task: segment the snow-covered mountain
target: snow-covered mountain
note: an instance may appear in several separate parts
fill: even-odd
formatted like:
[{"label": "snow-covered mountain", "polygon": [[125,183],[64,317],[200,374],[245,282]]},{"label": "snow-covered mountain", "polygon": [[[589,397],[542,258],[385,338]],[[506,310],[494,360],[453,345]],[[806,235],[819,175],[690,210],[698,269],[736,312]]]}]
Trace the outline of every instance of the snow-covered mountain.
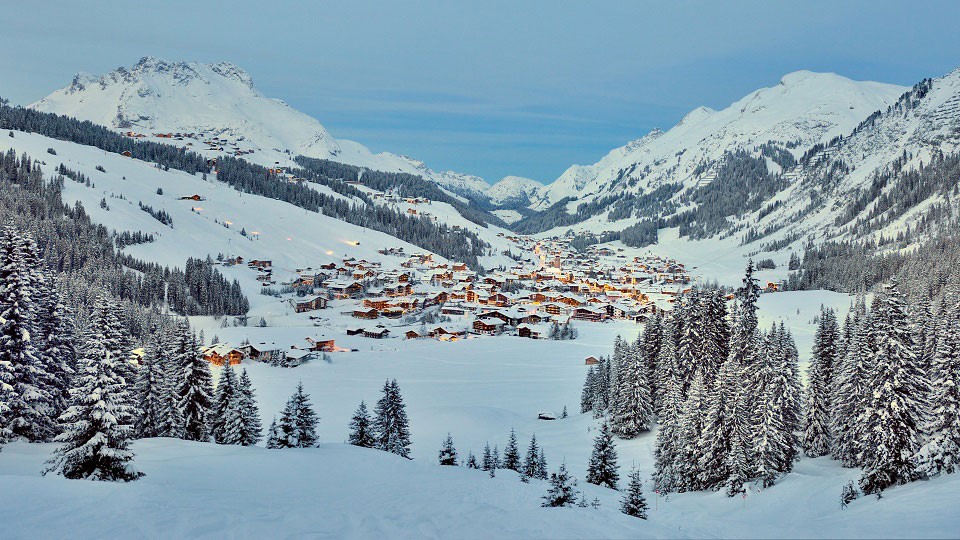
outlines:
[{"label": "snow-covered mountain", "polygon": [[574,197],[583,202],[601,195],[623,191],[638,192],[664,183],[679,182],[695,186],[705,175],[695,175],[698,166],[719,159],[726,152],[755,147],[772,140],[801,152],[814,144],[848,133],[868,115],[893,103],[907,88],[875,82],[854,81],[835,74],[799,71],[784,76],[776,87],[758,89],[721,111],[700,107],[690,112],[676,126],[665,132],[657,130],[610,152],[594,165],[573,165],[542,192],[542,198],[534,208],[543,209],[566,197]]},{"label": "snow-covered mountain", "polygon": [[544,189],[544,184],[531,179],[517,176],[506,176],[489,188],[486,193],[490,199],[491,203],[500,206],[507,206],[520,203],[524,206],[530,205],[530,201],[536,200],[540,191]]},{"label": "snow-covered mountain", "polygon": [[139,133],[151,138],[158,134],[194,134],[193,138],[187,137],[164,139],[203,152],[224,152],[238,154],[262,164],[287,163],[298,154],[377,170],[421,175],[456,193],[472,195],[482,194],[490,185],[478,177],[449,171],[441,172],[433,171],[423,162],[387,152],[375,153],[358,142],[334,138],[319,121],[291,107],[282,101],[264,96],[256,89],[250,76],[237,66],[227,63],[170,62],[146,56],[130,68],[121,67],[100,77],[80,73],[69,85],[30,105],[37,110],[67,115],[101,124],[120,131]]}]

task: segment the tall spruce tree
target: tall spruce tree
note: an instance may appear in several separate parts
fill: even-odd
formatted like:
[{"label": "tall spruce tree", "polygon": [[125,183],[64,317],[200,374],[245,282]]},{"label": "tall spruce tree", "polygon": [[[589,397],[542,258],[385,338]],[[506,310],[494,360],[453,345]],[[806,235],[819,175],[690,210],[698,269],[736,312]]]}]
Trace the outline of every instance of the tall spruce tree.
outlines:
[{"label": "tall spruce tree", "polygon": [[638,469],[634,466],[629,475],[629,482],[621,502],[621,513],[642,519],[647,519],[647,506],[645,498],[643,494],[641,477]]},{"label": "tall spruce tree", "polygon": [[375,418],[376,448],[385,451],[410,459],[410,438],[409,423],[397,380],[386,381],[382,390],[383,394],[376,406],[374,414]]},{"label": "tall spruce tree", "polygon": [[164,403],[166,388],[162,353],[160,351],[162,344],[160,337],[160,332],[156,332],[149,337],[148,343],[145,349],[142,364],[138,370],[136,384],[134,388],[134,395],[137,406],[137,413],[134,425],[134,435],[139,438],[158,437],[165,435],[163,428]]},{"label": "tall spruce tree", "polygon": [[914,337],[906,314],[904,302],[895,280],[891,280],[873,310],[875,334],[873,338],[877,349],[873,363],[875,367],[869,383],[870,402],[863,417],[867,435],[861,454],[864,471],[859,483],[863,493],[877,493],[890,486],[910,481],[916,473],[915,455],[921,445],[923,413],[927,409],[924,399],[928,391],[928,383],[921,369],[913,341]]},{"label": "tall spruce tree", "polygon": [[446,438],[439,452],[438,457],[439,464],[445,466],[457,466],[457,453],[453,443],[452,436],[448,433]]},{"label": "tall spruce tree", "polygon": [[[233,426],[239,416],[239,411],[234,407],[238,404],[235,398],[239,390],[239,383],[232,365],[227,360],[222,367],[214,393],[213,404],[209,416],[209,432],[215,443],[223,444],[236,444],[232,442],[228,442],[227,438],[228,426]],[[231,436],[231,441],[235,437]]]},{"label": "tall spruce tree", "polygon": [[277,448],[308,448],[317,446],[318,440],[316,429],[318,418],[312,407],[309,394],[305,393],[301,381],[283,409],[277,427],[278,433]]},{"label": "tall spruce tree", "polygon": [[212,396],[212,375],[208,362],[202,358],[195,336],[190,332],[188,323],[182,322],[177,328],[174,353],[179,370],[176,382],[177,416],[182,420],[182,426],[178,431],[185,440],[205,441],[209,440],[208,421],[213,401]]},{"label": "tall spruce tree", "polygon": [[134,411],[130,404],[130,397],[118,365],[123,359],[116,359],[105,346],[103,328],[92,326],[85,337],[80,362],[80,372],[74,377],[70,405],[60,418],[62,431],[55,441],[62,443],[48,462],[48,467],[43,473],[55,472],[68,478],[113,481],[128,481],[136,479],[142,475],[131,468],[134,453],[129,449]]},{"label": "tall spruce tree", "polygon": [[375,447],[376,442],[373,424],[373,420],[370,416],[365,402],[361,401],[351,420],[349,425],[350,431],[348,437],[348,443],[355,446],[370,448]]},{"label": "tall spruce tree", "polygon": [[650,388],[648,372],[643,362],[641,344],[637,343],[633,346],[627,346],[621,362],[619,392],[613,412],[611,422],[615,433],[624,438],[634,438],[637,434],[650,430],[653,419],[653,407],[650,395]]},{"label": "tall spruce tree", "polygon": [[586,481],[591,484],[608,487],[616,490],[619,477],[617,465],[617,454],[610,427],[606,422],[601,425],[600,431],[595,439],[593,449],[587,471]]},{"label": "tall spruce tree", "polygon": [[813,355],[808,373],[808,383],[806,391],[802,433],[803,433],[802,444],[805,454],[809,457],[819,457],[829,454],[832,446],[830,431],[832,407],[830,401],[832,378],[832,371],[836,363],[837,349],[839,334],[835,317],[832,310],[823,309],[821,313],[813,348]]},{"label": "tall spruce tree", "polygon": [[239,391],[236,397],[238,403],[236,408],[240,413],[240,421],[241,425],[240,430],[239,444],[246,446],[252,446],[258,444],[262,438],[262,423],[256,399],[255,391],[246,369],[244,369],[240,376],[239,385]]},{"label": "tall spruce tree", "polygon": [[956,313],[947,313],[941,310],[941,318],[932,365],[931,409],[926,429],[930,436],[920,453],[921,459],[920,467],[923,475],[929,477],[956,472],[960,467],[960,379],[960,323]]},{"label": "tall spruce tree", "polygon": [[560,507],[573,506],[576,502],[579,492],[577,489],[577,481],[567,471],[565,463],[562,463],[556,472],[550,475],[550,487],[547,493],[543,498],[542,507]]},{"label": "tall spruce tree", "polygon": [[503,454],[502,468],[520,472],[522,467],[519,449],[516,435],[514,429],[511,429],[509,438]]}]

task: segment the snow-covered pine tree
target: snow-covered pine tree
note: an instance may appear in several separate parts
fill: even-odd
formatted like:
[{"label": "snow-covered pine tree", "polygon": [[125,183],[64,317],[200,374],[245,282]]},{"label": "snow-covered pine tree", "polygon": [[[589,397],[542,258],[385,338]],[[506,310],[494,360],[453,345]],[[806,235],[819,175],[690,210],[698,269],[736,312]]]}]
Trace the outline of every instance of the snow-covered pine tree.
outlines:
[{"label": "snow-covered pine tree", "polygon": [[542,480],[546,480],[548,477],[548,466],[543,447],[540,447],[539,454],[537,460],[537,468],[536,475],[533,477]]},{"label": "snow-covered pine tree", "polygon": [[617,435],[624,438],[634,438],[637,434],[650,430],[653,420],[653,407],[650,395],[650,389],[648,373],[642,357],[642,344],[638,342],[634,345],[625,347],[624,356],[620,364],[621,368],[619,391],[611,417],[612,428]]},{"label": "snow-covered pine tree", "polygon": [[492,455],[492,450],[488,442],[485,445],[481,459],[481,469],[484,471],[489,471],[495,468]]},{"label": "snow-covered pine tree", "polygon": [[638,469],[634,466],[629,475],[629,482],[621,503],[621,513],[642,519],[647,519],[647,505],[643,494],[641,477]]},{"label": "snow-covered pine tree", "polygon": [[28,266],[31,248],[35,256],[35,245],[27,238],[21,237],[13,227],[7,227],[0,237],[0,381],[5,413],[0,421],[0,430],[15,437],[23,437],[31,441],[46,441],[51,439],[57,430],[54,414],[56,410],[56,400],[51,383],[44,368],[34,335],[38,333],[36,317],[37,307],[35,300],[38,294],[36,276],[33,267]]},{"label": "snow-covered pine tree", "polygon": [[458,466],[457,457],[457,453],[455,449],[451,434],[449,432],[446,438],[438,455],[439,464],[445,466]]},{"label": "snow-covered pine tree", "polygon": [[617,463],[617,454],[613,440],[613,436],[608,424],[604,422],[601,426],[600,431],[595,439],[592,454],[588,465],[586,481],[591,484],[608,487],[616,491],[619,478]]},{"label": "snow-covered pine tree", "polygon": [[410,437],[409,424],[401,394],[396,379],[385,381],[382,398],[377,403],[374,413],[375,418],[376,448],[399,455],[410,459]]},{"label": "snow-covered pine tree", "polygon": [[562,463],[556,472],[550,475],[550,487],[547,493],[543,498],[542,507],[560,507],[573,506],[576,502],[578,494],[576,479],[571,476],[567,470],[565,463]]},{"label": "snow-covered pine tree", "polygon": [[239,387],[239,391],[237,395],[238,404],[237,407],[240,412],[241,427],[239,444],[246,446],[252,446],[258,444],[262,438],[262,423],[253,385],[245,368],[240,376]]},{"label": "snow-covered pine tree", "polygon": [[945,313],[941,311],[941,318],[933,361],[931,400],[931,409],[926,430],[931,436],[920,452],[920,464],[922,475],[929,477],[956,472],[960,467],[960,380],[960,324],[956,313]]},{"label": "snow-covered pine tree", "polygon": [[720,369],[711,392],[709,392],[701,442],[701,452],[699,460],[699,483],[706,488],[719,489],[726,483],[730,475],[729,465],[733,439],[733,432],[735,428],[737,407],[740,397],[740,390],[743,383],[743,368],[737,355],[728,355]]},{"label": "snow-covered pine tree", "polygon": [[861,453],[864,470],[859,482],[861,490],[866,494],[877,493],[890,486],[910,481],[916,473],[915,455],[921,445],[923,415],[927,405],[924,399],[929,390],[925,374],[921,371],[913,341],[914,337],[905,310],[904,301],[893,278],[879,299],[879,310],[874,310],[874,340],[877,350],[874,359],[875,368],[869,383],[870,403],[863,418],[868,432]]},{"label": "snow-covered pine tree", "polygon": [[781,346],[781,339],[779,331],[775,325],[765,337],[761,353],[755,361],[757,367],[754,378],[750,383],[750,392],[757,396],[754,418],[756,436],[754,450],[758,467],[758,474],[764,487],[772,486],[785,470],[785,464],[788,460],[791,451],[787,425],[785,420],[787,404],[786,385],[786,355]]},{"label": "snow-covered pine tree", "polygon": [[680,327],[682,331],[678,336],[678,346],[676,352],[676,370],[680,378],[681,390],[681,397],[685,400],[688,392],[700,363],[705,357],[704,345],[706,340],[704,335],[706,328],[705,320],[707,316],[701,301],[702,293],[700,289],[694,288],[689,294],[681,298],[682,306],[678,306],[677,318],[682,321]]},{"label": "snow-covered pine tree", "polygon": [[134,393],[137,411],[134,426],[134,436],[140,438],[158,437],[164,435],[163,428],[164,401],[166,391],[164,367],[160,349],[162,345],[159,332],[154,332],[148,339],[143,358],[143,363],[137,371],[137,377]]},{"label": "snow-covered pine tree", "polygon": [[208,362],[202,358],[195,336],[189,330],[189,326],[185,321],[178,325],[174,353],[180,373],[177,379],[177,414],[182,420],[181,437],[187,440],[204,441],[209,440],[208,420],[212,403],[212,376]]},{"label": "snow-covered pine tree", "polygon": [[184,421],[180,404],[180,386],[183,370],[180,364],[181,359],[177,350],[179,324],[169,324],[166,329],[158,330],[161,345],[157,348],[158,362],[163,371],[163,386],[164,390],[161,396],[162,401],[159,431],[162,437],[183,438]]},{"label": "snow-covered pine tree", "polygon": [[79,372],[74,378],[69,407],[60,418],[62,432],[54,439],[62,444],[48,462],[48,467],[43,473],[55,472],[71,479],[86,479],[112,481],[131,481],[143,476],[131,468],[134,455],[129,448],[134,413],[126,386],[118,366],[126,358],[116,359],[106,347],[103,329],[92,325],[84,339]]},{"label": "snow-covered pine tree", "polygon": [[706,417],[708,402],[704,370],[699,369],[694,372],[693,380],[689,388],[687,397],[681,409],[681,415],[679,421],[679,458],[675,461],[674,469],[678,480],[677,491],[693,491],[705,488],[700,481],[703,476],[700,466],[700,462],[705,450],[705,437],[703,427]]},{"label": "snow-covered pine tree", "polygon": [[844,331],[844,355],[840,365],[840,370],[834,373],[834,390],[832,394],[831,433],[833,437],[832,456],[848,468],[860,465],[861,448],[866,428],[862,421],[862,417],[866,409],[868,397],[867,383],[873,370],[873,349],[869,332],[873,321],[865,308],[862,295],[855,304],[852,315],[848,316]]},{"label": "snow-covered pine tree", "polygon": [[662,335],[662,315],[658,310],[647,320],[643,333],[637,338],[641,343],[641,358],[644,363],[645,372],[650,388],[650,397],[654,412],[659,409],[659,396],[655,378],[657,371],[657,361],[659,357]]},{"label": "snow-covered pine tree", "polygon": [[514,429],[511,429],[510,435],[506,446],[503,453],[502,468],[520,472],[522,467],[517,438]]},{"label": "snow-covered pine tree", "polygon": [[[659,418],[662,414],[667,390],[677,377],[676,364],[676,330],[678,323],[676,316],[665,316],[661,329],[661,335],[660,346],[656,363],[656,370],[652,376],[653,384],[657,389],[657,399],[655,411]],[[677,399],[682,399],[682,395],[678,395]]]},{"label": "snow-covered pine tree", "polygon": [[609,416],[612,417],[619,406],[618,400],[620,396],[621,372],[626,354],[627,344],[619,334],[614,339],[613,354],[609,359],[607,368],[609,371],[609,385],[607,389],[607,411]]},{"label": "snow-covered pine tree", "polygon": [[532,434],[530,442],[525,457],[523,465],[523,476],[530,478],[538,478],[538,455],[539,449],[535,434]]},{"label": "snow-covered pine tree", "polygon": [[475,455],[470,451],[467,458],[466,463],[466,467],[470,469],[479,469],[478,463]]},{"label": "snow-covered pine tree", "polygon": [[271,449],[276,449],[280,448],[280,433],[276,418],[274,416],[268,429],[268,436],[265,444],[266,448]]},{"label": "snow-covered pine tree", "polygon": [[705,388],[712,389],[722,365],[728,357],[730,336],[731,332],[728,321],[728,313],[724,291],[720,289],[711,289],[704,291],[702,298],[704,317],[704,330],[703,357],[698,367],[704,371]]},{"label": "snow-covered pine tree", "polygon": [[214,391],[213,404],[209,416],[209,422],[208,431],[215,442],[219,444],[235,444],[227,441],[227,427],[240,413],[232,407],[236,404],[234,397],[238,391],[239,383],[235,371],[229,362],[225,362],[223,366]]},{"label": "snow-covered pine tree", "polygon": [[830,415],[832,408],[830,402],[832,368],[836,363],[837,341],[839,334],[835,317],[832,310],[822,309],[815,337],[812,359],[808,374],[808,382],[805,398],[802,433],[802,446],[807,457],[820,457],[830,453],[831,443],[830,426],[831,422]]},{"label": "snow-covered pine tree", "polygon": [[279,433],[277,444],[278,448],[304,448],[315,447],[318,442],[316,427],[318,420],[317,416],[312,407],[309,394],[305,393],[301,381],[283,409],[277,428]]},{"label": "snow-covered pine tree", "polygon": [[[678,376],[674,375],[664,374],[660,382],[661,396],[661,409],[658,420],[659,423],[654,453],[655,457],[655,464],[654,481],[658,491],[664,493],[676,491],[680,484],[680,480],[677,462],[682,455],[681,438],[681,421],[683,401],[681,395],[681,383]],[[672,358],[662,358],[658,365],[662,372],[668,373],[673,370],[666,366],[673,364]]]},{"label": "snow-covered pine tree", "polygon": [[581,413],[585,413],[592,410],[595,399],[594,395],[595,381],[595,372],[594,367],[592,364],[588,369],[585,379],[581,395]]},{"label": "snow-covered pine tree", "polygon": [[349,424],[350,432],[348,436],[348,443],[355,446],[370,448],[374,448],[376,443],[373,425],[373,420],[370,416],[365,402],[361,401]]},{"label": "snow-covered pine tree", "polygon": [[44,291],[38,303],[38,325],[40,333],[40,359],[50,385],[50,392],[54,406],[54,417],[58,417],[64,411],[69,400],[69,391],[71,380],[76,368],[75,328],[72,312],[62,301],[56,286],[56,277],[52,274],[46,274],[44,280]]}]

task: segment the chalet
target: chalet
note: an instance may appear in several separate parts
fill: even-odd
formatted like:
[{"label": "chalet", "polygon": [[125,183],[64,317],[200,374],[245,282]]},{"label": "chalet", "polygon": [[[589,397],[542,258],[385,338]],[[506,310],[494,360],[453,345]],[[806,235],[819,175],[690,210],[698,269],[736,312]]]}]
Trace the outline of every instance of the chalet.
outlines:
[{"label": "chalet", "polygon": [[132,155],[131,151],[127,150],[125,150],[121,152],[121,155],[125,157],[132,157]]},{"label": "chalet", "polygon": [[317,296],[312,298],[303,300],[291,300],[296,313],[301,313],[321,309],[326,309],[328,300],[322,296]]},{"label": "chalet", "polygon": [[459,307],[449,306],[445,306],[441,308],[441,313],[447,315],[459,315],[461,316],[465,314],[465,309]]},{"label": "chalet", "polygon": [[377,326],[377,328],[370,330],[364,329],[362,334],[364,338],[383,339],[389,336],[389,330],[385,328]]},{"label": "chalet", "polygon": [[246,357],[255,360],[268,363],[276,361],[284,351],[277,343],[267,342],[259,342],[254,344],[248,344],[237,347]]},{"label": "chalet", "polygon": [[315,337],[307,337],[306,340],[309,345],[308,349],[314,351],[320,351],[327,352],[336,350],[334,339],[323,335]]},{"label": "chalet", "polygon": [[362,306],[368,308],[372,308],[378,310],[384,310],[392,306],[391,305],[392,299],[387,297],[379,296],[380,297],[364,298],[362,302]]},{"label": "chalet", "polygon": [[255,259],[251,260],[247,263],[248,267],[255,268],[272,268],[272,261],[268,260],[259,260]]},{"label": "chalet", "polygon": [[192,194],[194,195],[182,196],[178,199],[180,200],[201,201],[205,200],[203,197],[198,194]]},{"label": "chalet", "polygon": [[286,359],[285,365],[290,366],[294,366],[299,365],[316,358],[316,351],[293,348],[292,349],[284,351],[285,361]]},{"label": "chalet", "polygon": [[408,339],[418,339],[422,337],[424,337],[418,332],[413,330],[409,330],[405,332],[405,338]]},{"label": "chalet", "polygon": [[443,327],[438,326],[428,332],[428,336],[439,339],[448,339],[453,337],[457,337],[463,335],[463,332],[457,331],[452,331]]},{"label": "chalet", "polygon": [[530,325],[526,324],[522,324],[517,327],[517,335],[520,337],[535,339],[541,339],[541,332],[536,328]]},{"label": "chalet", "polygon": [[593,356],[590,356],[585,359],[585,365],[596,365],[600,363],[599,359]]},{"label": "chalet", "polygon": [[329,281],[324,284],[332,296],[339,299],[354,298],[359,296],[363,291],[363,286],[360,282],[351,280],[347,281],[339,280]]},{"label": "chalet", "polygon": [[392,307],[387,309],[380,311],[380,315],[386,318],[393,319],[398,319],[403,316],[404,310],[400,308]]},{"label": "chalet", "polygon": [[243,357],[243,351],[225,344],[216,344],[202,350],[202,357],[213,365],[222,366],[229,360],[230,365],[236,365],[240,364]]},{"label": "chalet", "polygon": [[473,328],[475,332],[480,334],[495,335],[501,333],[506,323],[504,321],[497,319],[490,318],[488,319],[476,319],[473,324]]},{"label": "chalet", "polygon": [[601,321],[607,318],[606,310],[586,307],[578,307],[572,312],[571,317],[576,320],[595,322]]},{"label": "chalet", "polygon": [[363,334],[364,330],[363,328],[358,328],[354,329],[347,329],[345,333],[349,336],[353,336]]},{"label": "chalet", "polygon": [[355,318],[362,319],[373,320],[378,318],[379,314],[378,310],[374,308],[369,308],[367,309],[358,309],[353,311],[352,316]]},{"label": "chalet", "polygon": [[448,293],[444,291],[429,293],[423,300],[423,307],[426,308],[435,305],[441,305],[447,302],[449,297]]}]

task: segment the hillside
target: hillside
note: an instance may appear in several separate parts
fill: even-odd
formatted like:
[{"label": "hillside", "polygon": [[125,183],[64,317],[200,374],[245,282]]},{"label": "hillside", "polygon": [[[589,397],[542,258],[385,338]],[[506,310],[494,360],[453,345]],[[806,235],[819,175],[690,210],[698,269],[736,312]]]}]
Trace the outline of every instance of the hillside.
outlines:
[{"label": "hillside", "polygon": [[103,125],[122,132],[130,132],[191,148],[209,155],[241,155],[260,164],[290,166],[297,155],[325,159],[375,170],[421,175],[456,193],[480,195],[490,186],[478,177],[448,171],[442,172],[433,171],[420,161],[386,152],[376,153],[354,141],[336,139],[315,119],[291,107],[282,101],[264,96],[255,88],[252,78],[240,68],[228,63],[171,62],[146,56],[131,68],[121,67],[100,77],[79,73],[69,85],[30,105],[33,109],[71,116]]}]

